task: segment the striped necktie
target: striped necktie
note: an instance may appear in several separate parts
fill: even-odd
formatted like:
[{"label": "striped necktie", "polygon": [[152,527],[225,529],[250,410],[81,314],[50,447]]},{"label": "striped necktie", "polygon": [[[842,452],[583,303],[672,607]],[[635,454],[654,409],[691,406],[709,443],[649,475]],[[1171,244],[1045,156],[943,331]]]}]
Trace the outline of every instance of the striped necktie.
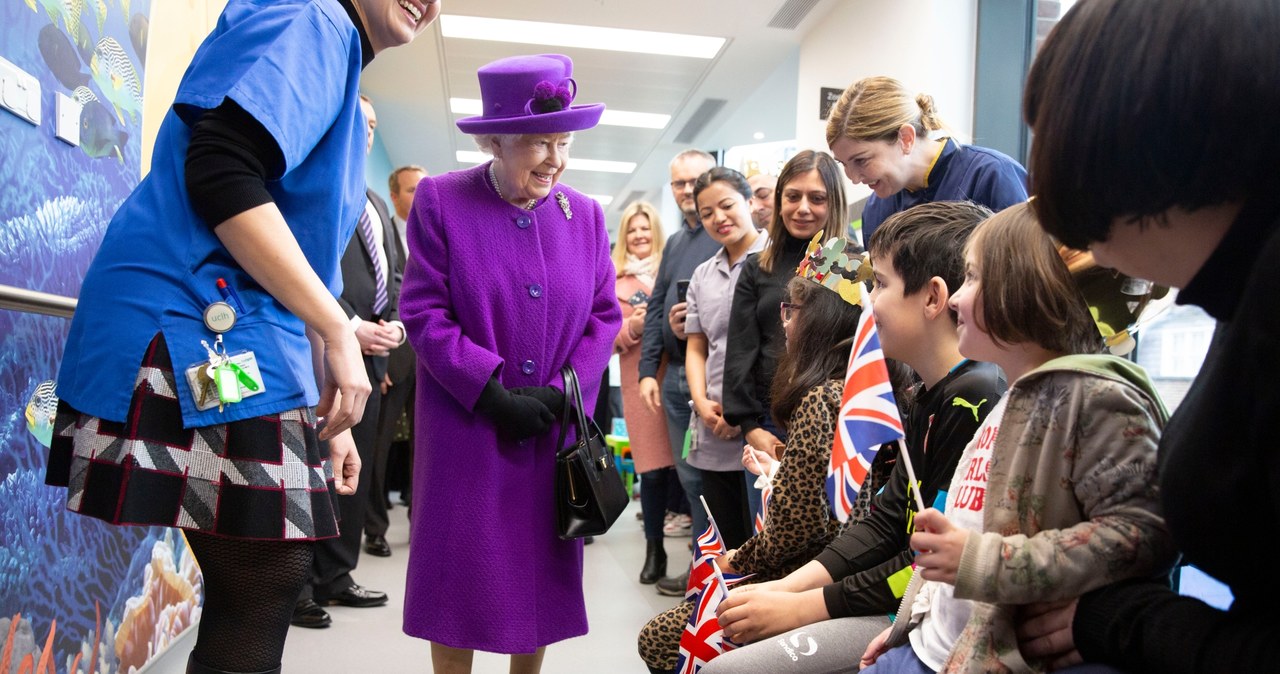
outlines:
[{"label": "striped necktie", "polygon": [[360,233],[371,259],[374,272],[376,288],[373,309],[373,314],[380,315],[388,305],[388,298],[382,251],[377,244],[373,229],[373,224],[366,208],[361,211],[358,224]]}]

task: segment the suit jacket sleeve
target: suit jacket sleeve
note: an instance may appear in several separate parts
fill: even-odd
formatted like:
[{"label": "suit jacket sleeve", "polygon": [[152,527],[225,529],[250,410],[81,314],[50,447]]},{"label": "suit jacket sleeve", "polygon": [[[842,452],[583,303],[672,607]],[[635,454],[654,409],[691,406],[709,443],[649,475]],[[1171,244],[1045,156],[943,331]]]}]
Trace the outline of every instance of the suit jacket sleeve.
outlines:
[{"label": "suit jacket sleeve", "polygon": [[666,297],[671,279],[669,264],[673,252],[669,246],[660,263],[647,307],[642,335],[641,355],[639,363],[639,378],[656,377],[661,366],[664,349],[664,329],[667,319]]}]

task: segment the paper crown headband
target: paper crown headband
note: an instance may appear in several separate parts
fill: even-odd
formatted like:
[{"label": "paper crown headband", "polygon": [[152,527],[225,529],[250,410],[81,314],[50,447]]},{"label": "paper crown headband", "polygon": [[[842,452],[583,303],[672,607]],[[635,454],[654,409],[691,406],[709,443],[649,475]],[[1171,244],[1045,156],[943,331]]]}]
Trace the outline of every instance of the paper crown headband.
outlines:
[{"label": "paper crown headband", "polygon": [[797,268],[796,274],[838,294],[844,301],[856,306],[862,306],[863,290],[862,283],[872,278],[871,265],[858,254],[851,256],[845,251],[847,241],[839,237],[834,237],[828,240],[824,246],[821,242],[822,231],[813,236],[809,243],[806,254]]},{"label": "paper crown headband", "polygon": [[1144,280],[1125,276],[1097,265],[1091,253],[1059,245],[1059,254],[1085,298],[1090,312],[1109,351],[1115,355],[1127,355],[1137,345],[1132,335],[1154,316],[1143,316],[1143,312],[1153,300],[1160,300],[1168,294],[1169,289]]}]

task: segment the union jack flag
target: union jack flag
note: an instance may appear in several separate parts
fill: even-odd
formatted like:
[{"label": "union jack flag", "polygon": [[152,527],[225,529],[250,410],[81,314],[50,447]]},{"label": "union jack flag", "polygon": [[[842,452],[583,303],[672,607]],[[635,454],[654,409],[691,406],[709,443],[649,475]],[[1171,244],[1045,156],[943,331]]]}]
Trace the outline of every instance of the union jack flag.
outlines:
[{"label": "union jack flag", "polygon": [[[685,599],[693,599],[703,588],[714,574],[715,566],[714,560],[727,552],[714,519],[703,499],[703,506],[708,516],[708,528],[696,538],[694,545],[694,563],[690,571],[686,587]],[[704,562],[710,561],[710,569]]]},{"label": "union jack flag", "polygon": [[754,522],[754,533],[759,534],[764,530],[767,517],[768,509],[772,495],[772,484],[771,480],[766,480],[761,491],[761,510],[755,515]]},{"label": "union jack flag", "polygon": [[903,438],[904,432],[880,344],[871,305],[867,302],[859,320],[849,362],[826,484],[827,496],[838,521],[845,522],[848,518],[877,451],[882,444]]},{"label": "union jack flag", "polygon": [[758,461],[755,456],[754,451],[749,455],[756,468],[760,473],[756,479],[755,486],[760,486],[761,490],[761,506],[760,511],[755,514],[753,522],[753,534],[759,534],[764,530],[767,517],[768,508],[772,495],[772,479],[768,473]]},{"label": "union jack flag", "polygon": [[675,671],[679,674],[695,674],[708,662],[717,656],[740,646],[725,637],[717,619],[717,608],[728,594],[726,579],[720,574],[713,558],[700,561],[695,567],[709,567],[709,582],[696,599],[694,610],[681,636],[679,647],[679,655]]}]

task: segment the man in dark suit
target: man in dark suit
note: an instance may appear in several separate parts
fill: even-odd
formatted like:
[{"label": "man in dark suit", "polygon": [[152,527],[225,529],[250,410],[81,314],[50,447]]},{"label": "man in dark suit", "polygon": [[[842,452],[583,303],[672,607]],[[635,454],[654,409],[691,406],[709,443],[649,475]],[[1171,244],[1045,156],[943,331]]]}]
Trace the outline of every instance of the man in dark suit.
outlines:
[{"label": "man in dark suit", "polygon": [[[377,436],[377,453],[386,456],[385,471],[379,472],[375,466],[373,499],[380,494],[389,499],[388,491],[394,489],[400,492],[400,501],[407,506],[410,502],[412,459],[413,409],[414,391],[416,384],[416,356],[410,345],[404,344],[390,351],[387,375],[382,383],[383,399]],[[418,183],[428,175],[426,169],[416,164],[397,167],[389,176],[389,192],[393,209],[392,221],[398,235],[398,267],[401,275],[407,258],[406,222]],[[365,551],[379,556],[390,556],[391,550],[385,538],[389,523],[385,510],[379,510],[376,506],[370,510],[365,527]],[[401,416],[407,418],[410,437],[408,442],[395,442]]]},{"label": "man in dark suit", "polygon": [[[359,586],[350,575],[356,567],[377,462],[376,439],[381,401],[380,385],[386,376],[389,351],[405,342],[405,331],[398,319],[397,303],[402,266],[398,261],[397,236],[384,201],[368,189],[366,205],[341,261],[344,289],[339,301],[346,311],[363,352],[366,369],[373,390],[367,401],[362,421],[351,428],[356,447],[363,459],[356,494],[338,497],[340,537],[315,542],[311,582],[304,588],[293,614],[292,624],[303,627],[327,627],[332,620],[322,606],[372,607],[387,604],[387,594]],[[372,149],[377,116],[368,97],[360,96],[368,127],[368,150]],[[385,467],[385,453],[381,458]]]}]

